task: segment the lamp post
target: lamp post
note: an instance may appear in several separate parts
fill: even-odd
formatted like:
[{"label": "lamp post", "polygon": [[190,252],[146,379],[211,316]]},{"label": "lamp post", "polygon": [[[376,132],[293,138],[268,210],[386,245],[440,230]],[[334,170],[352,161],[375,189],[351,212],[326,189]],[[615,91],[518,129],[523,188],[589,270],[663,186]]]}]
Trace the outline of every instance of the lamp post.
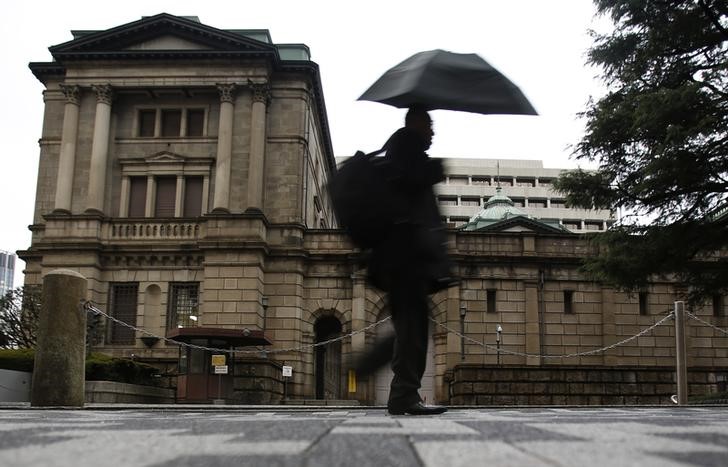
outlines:
[{"label": "lamp post", "polygon": [[268,302],[269,300],[267,296],[262,296],[261,299],[261,304],[263,309],[262,324],[262,331],[265,332],[266,330],[267,311],[268,307]]},{"label": "lamp post", "polygon": [[502,328],[500,324],[498,324],[496,330],[496,334],[497,354],[497,364],[500,365],[500,348],[501,338]]},{"label": "lamp post", "polygon": [[460,331],[461,337],[461,360],[465,361],[465,337],[464,339],[465,331],[465,316],[467,312],[467,308],[464,304],[460,304]]}]

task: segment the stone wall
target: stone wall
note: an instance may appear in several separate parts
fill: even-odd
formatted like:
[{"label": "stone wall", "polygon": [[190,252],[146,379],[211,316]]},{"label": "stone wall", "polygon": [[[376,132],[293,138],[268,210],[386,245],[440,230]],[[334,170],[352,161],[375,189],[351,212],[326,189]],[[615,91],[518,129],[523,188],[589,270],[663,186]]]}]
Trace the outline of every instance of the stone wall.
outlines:
[{"label": "stone wall", "polygon": [[171,389],[122,383],[109,381],[87,381],[85,384],[85,403],[123,403],[146,404],[171,404],[175,402],[175,391]]},{"label": "stone wall", "polygon": [[[449,404],[456,405],[658,405],[672,404],[670,397],[677,392],[674,367],[619,367],[580,366],[534,367],[519,366],[497,367],[486,365],[463,364],[457,366],[445,378],[449,386]],[[728,368],[694,367],[688,371],[689,395],[694,396],[725,391]]]}]

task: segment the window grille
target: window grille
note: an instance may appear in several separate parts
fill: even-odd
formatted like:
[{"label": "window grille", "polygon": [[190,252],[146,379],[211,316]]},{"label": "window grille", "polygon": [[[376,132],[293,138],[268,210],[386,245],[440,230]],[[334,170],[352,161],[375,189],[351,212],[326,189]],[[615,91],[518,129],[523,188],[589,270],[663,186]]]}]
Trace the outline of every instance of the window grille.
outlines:
[{"label": "window grille", "polygon": [[[110,301],[108,309],[111,311],[111,315],[117,319],[132,326],[136,326],[138,291],[138,283],[116,283],[110,285]],[[135,331],[127,327],[112,322],[110,326],[108,342],[111,344],[134,344],[135,338]]]}]

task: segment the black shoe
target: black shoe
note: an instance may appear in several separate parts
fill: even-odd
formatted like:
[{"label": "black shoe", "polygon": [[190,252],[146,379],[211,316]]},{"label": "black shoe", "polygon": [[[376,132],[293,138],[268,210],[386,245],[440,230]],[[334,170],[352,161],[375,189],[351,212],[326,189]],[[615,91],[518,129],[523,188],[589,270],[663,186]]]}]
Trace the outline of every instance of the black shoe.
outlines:
[{"label": "black shoe", "polygon": [[441,414],[447,411],[447,408],[443,406],[430,406],[426,405],[421,402],[417,402],[409,406],[401,408],[388,407],[388,413],[391,415],[402,415],[406,414],[411,415],[434,415]]}]

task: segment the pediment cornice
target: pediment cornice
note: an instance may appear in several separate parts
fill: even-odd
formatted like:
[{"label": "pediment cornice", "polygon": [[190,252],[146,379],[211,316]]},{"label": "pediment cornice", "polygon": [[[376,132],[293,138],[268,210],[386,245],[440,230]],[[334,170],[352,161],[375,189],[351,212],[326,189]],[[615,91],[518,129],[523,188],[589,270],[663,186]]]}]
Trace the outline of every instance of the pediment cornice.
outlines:
[{"label": "pediment cornice", "polygon": [[[125,56],[136,57],[158,55],[165,53],[178,55],[185,53],[199,55],[207,53],[238,53],[272,55],[277,57],[277,50],[275,46],[236,33],[218,29],[187,18],[163,13],[106,30],[88,32],[72,40],[49,48],[54,58],[59,61],[65,58],[81,59],[86,57],[95,59],[102,55],[118,57]],[[169,50],[134,48],[138,45],[152,41],[163,37],[175,37],[188,44],[194,44],[198,48],[190,47]]]}]

